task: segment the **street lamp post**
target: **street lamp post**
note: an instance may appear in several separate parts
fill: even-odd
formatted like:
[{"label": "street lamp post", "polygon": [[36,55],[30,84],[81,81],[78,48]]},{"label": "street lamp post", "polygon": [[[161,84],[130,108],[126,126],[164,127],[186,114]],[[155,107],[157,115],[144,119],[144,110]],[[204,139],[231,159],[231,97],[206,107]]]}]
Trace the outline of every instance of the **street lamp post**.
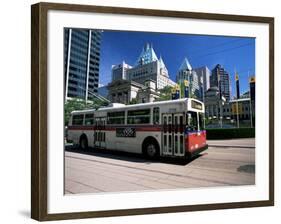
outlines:
[{"label": "street lamp post", "polygon": [[222,122],[223,116],[223,112],[222,105],[223,103],[221,98],[220,103],[220,125],[222,129],[223,124],[222,126],[223,120]]},{"label": "street lamp post", "polygon": [[238,109],[239,111],[238,101],[237,99],[236,104],[236,112],[237,124],[237,128],[239,128],[239,113]]},{"label": "street lamp post", "polygon": [[[249,105],[250,117],[250,121],[251,129],[253,127],[253,123],[252,116],[253,115],[252,112],[252,99],[251,92],[251,88],[249,88],[249,99],[250,97]],[[248,80],[250,84],[250,79],[249,70],[248,72]]]},{"label": "street lamp post", "polygon": [[192,71],[190,70],[187,71],[189,72],[188,79],[188,98],[190,98],[190,91],[191,93],[190,84],[190,77],[192,73]]}]

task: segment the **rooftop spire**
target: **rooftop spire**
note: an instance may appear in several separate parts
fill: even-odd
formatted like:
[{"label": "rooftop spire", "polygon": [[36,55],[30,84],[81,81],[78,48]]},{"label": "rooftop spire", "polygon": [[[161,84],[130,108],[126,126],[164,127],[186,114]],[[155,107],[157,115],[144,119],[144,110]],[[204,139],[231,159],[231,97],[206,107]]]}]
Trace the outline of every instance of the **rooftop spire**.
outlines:
[{"label": "rooftop spire", "polygon": [[179,69],[180,70],[187,70],[191,71],[192,69],[192,68],[187,58],[185,56],[184,60],[181,65]]},{"label": "rooftop spire", "polygon": [[150,46],[149,43],[146,43],[145,47],[144,48],[139,56],[137,61],[136,64],[137,65],[142,64],[146,64],[150,63],[154,61],[157,61],[158,59],[155,53],[153,48],[152,47],[152,43]]},{"label": "rooftop spire", "polygon": [[150,47],[148,42],[146,45],[146,50],[149,50]]},{"label": "rooftop spire", "polygon": [[166,67],[162,58],[161,54],[160,53],[159,63],[160,61],[160,66],[161,68],[165,68]]}]

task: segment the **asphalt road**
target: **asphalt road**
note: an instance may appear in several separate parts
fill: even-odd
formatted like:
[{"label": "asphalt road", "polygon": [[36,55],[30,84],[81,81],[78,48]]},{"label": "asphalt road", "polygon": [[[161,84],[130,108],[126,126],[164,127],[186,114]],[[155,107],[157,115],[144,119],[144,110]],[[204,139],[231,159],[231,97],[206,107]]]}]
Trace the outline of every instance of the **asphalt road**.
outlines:
[{"label": "asphalt road", "polygon": [[85,193],[135,191],[165,189],[191,188],[208,187],[246,185],[251,185],[255,184],[255,143],[254,139],[237,139],[239,140],[208,141],[209,148],[191,161],[185,161],[170,159],[161,159],[157,161],[150,161],[139,155],[119,152],[111,152],[90,150],[87,152],[83,152],[71,147],[65,150],[65,194]]}]

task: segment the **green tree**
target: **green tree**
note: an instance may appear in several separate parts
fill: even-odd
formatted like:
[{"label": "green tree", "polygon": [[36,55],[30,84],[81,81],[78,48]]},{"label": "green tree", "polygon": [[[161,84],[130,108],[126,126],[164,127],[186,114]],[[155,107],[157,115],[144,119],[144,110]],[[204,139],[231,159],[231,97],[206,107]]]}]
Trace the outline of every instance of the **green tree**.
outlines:
[{"label": "green tree", "polygon": [[172,87],[170,86],[165,86],[165,87],[159,90],[160,94],[159,98],[158,98],[154,101],[162,101],[171,100],[172,92]]},{"label": "green tree", "polygon": [[137,98],[133,98],[129,103],[130,105],[133,104],[137,104],[138,103]]},{"label": "green tree", "polygon": [[190,93],[189,98],[198,99],[198,97],[194,94]]}]

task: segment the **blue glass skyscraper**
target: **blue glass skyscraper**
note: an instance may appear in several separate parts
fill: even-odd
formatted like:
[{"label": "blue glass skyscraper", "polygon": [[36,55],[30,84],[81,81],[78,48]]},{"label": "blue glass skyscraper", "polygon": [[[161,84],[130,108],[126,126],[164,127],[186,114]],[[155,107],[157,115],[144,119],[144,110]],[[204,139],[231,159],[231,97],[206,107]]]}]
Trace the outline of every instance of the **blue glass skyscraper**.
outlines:
[{"label": "blue glass skyscraper", "polygon": [[101,35],[101,31],[96,30],[78,29],[66,28],[64,31],[64,61],[65,83],[65,99],[74,97],[83,99],[87,100],[93,98],[93,95],[98,93],[99,73],[100,53]]}]

